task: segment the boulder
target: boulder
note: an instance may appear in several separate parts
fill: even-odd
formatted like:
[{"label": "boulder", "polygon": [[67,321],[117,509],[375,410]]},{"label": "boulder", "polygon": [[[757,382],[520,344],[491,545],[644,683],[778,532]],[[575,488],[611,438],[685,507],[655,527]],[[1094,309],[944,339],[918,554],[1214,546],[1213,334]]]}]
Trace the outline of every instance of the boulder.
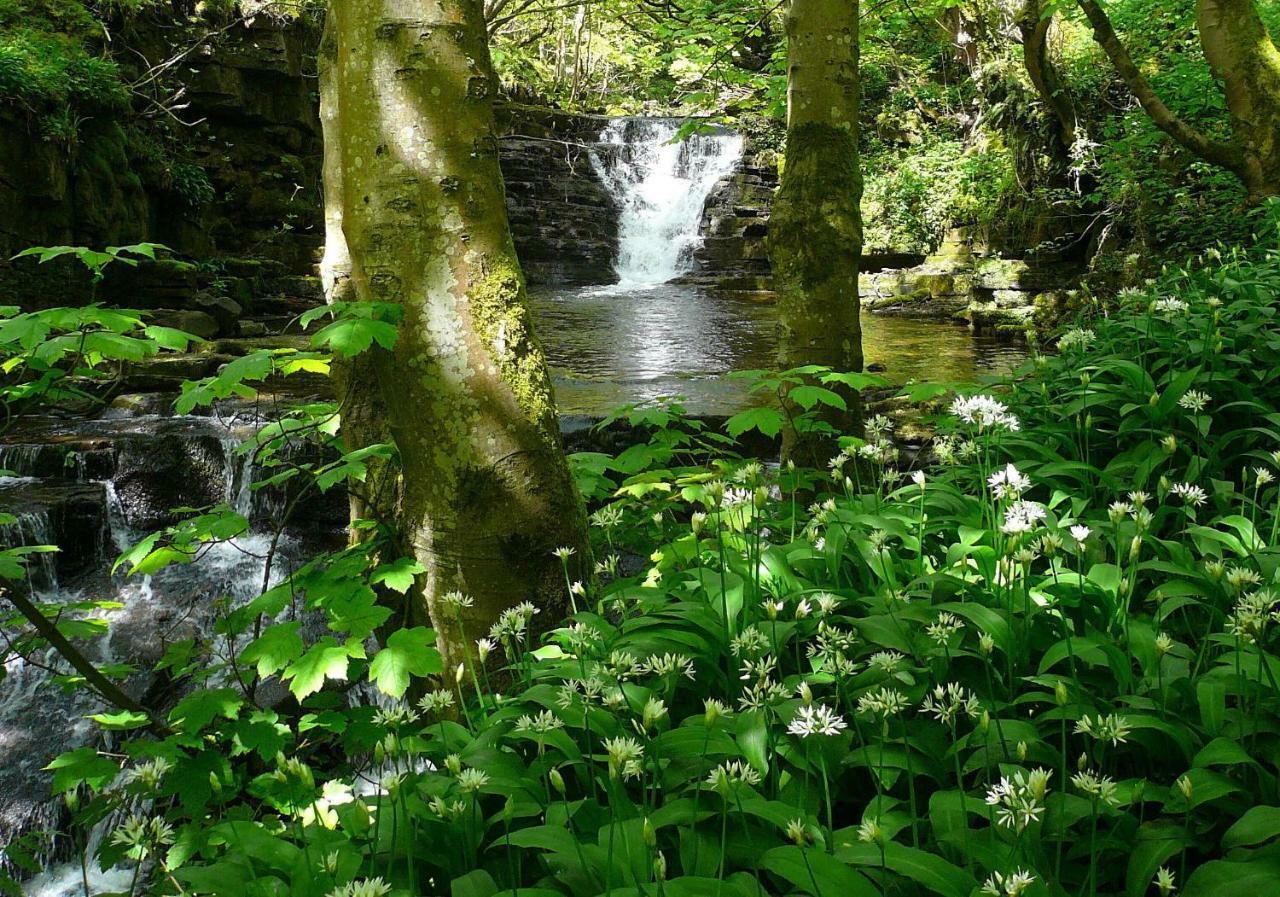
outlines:
[{"label": "boulder", "polygon": [[208,315],[217,322],[219,336],[233,336],[238,332],[240,320],[244,313],[241,305],[233,299],[227,296],[203,292],[192,296],[191,303],[196,309]]},{"label": "boulder", "polygon": [[193,310],[161,309],[149,315],[149,323],[174,328],[206,340],[217,337],[220,332],[219,322],[211,315],[203,311]]}]

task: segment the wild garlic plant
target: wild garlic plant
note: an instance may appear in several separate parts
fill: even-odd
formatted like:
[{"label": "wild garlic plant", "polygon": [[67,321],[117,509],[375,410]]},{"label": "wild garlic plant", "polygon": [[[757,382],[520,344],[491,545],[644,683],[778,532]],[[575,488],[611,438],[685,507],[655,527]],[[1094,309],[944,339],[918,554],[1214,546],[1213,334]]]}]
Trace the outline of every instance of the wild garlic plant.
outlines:
[{"label": "wild garlic plant", "polygon": [[[169,716],[175,732],[138,731],[113,754],[83,748],[54,762],[56,785],[86,813],[105,819],[145,779],[153,803],[101,849],[102,863],[139,863],[135,893],[375,895],[875,895],[1212,895],[1280,890],[1274,840],[1280,836],[1279,546],[1276,542],[1280,429],[1279,259],[1267,255],[1174,275],[1124,299],[1111,316],[1082,322],[1010,380],[934,403],[938,435],[922,461],[905,470],[887,419],[839,442],[825,471],[747,461],[670,405],[623,412],[654,436],[642,449],[577,459],[602,561],[592,582],[565,581],[577,611],[536,637],[535,608],[514,604],[459,671],[443,671],[423,649],[425,630],[376,646],[265,629],[247,658],[295,688],[295,703],[268,710],[219,691],[197,691]],[[388,574],[386,560],[338,556],[294,584],[306,595]],[[729,426],[737,437],[775,422],[755,412]],[[384,692],[381,705],[348,684],[365,676]]]}]

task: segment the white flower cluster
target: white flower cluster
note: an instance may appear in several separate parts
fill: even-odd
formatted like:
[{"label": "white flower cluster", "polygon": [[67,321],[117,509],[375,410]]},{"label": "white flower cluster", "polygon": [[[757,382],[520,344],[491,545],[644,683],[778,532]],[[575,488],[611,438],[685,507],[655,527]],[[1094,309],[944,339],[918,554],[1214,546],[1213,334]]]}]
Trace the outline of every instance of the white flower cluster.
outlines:
[{"label": "white flower cluster", "polygon": [[1084,328],[1073,328],[1062,335],[1059,339],[1057,344],[1059,351],[1065,352],[1074,349],[1083,349],[1096,341],[1096,334],[1093,330]]},{"label": "white flower cluster", "polygon": [[1021,428],[1018,419],[1011,413],[1006,405],[991,396],[981,395],[956,397],[949,410],[963,422],[977,426],[979,430],[1000,430],[1017,431]]},{"label": "white flower cluster", "polygon": [[995,809],[996,819],[999,824],[1020,832],[1034,822],[1039,821],[1044,811],[1044,798],[1048,792],[1049,772],[1040,767],[1028,773],[1020,769],[1011,776],[1003,776],[999,783],[988,790],[985,800],[987,804]]},{"label": "white flower cluster", "polygon": [[824,705],[808,705],[800,707],[797,715],[788,726],[788,733],[801,737],[809,737],[814,735],[833,736],[837,735],[848,726],[844,719]]},{"label": "white flower cluster", "polygon": [[1047,516],[1047,510],[1043,505],[1037,502],[1024,500],[1018,500],[1005,509],[1005,516],[1001,529],[1005,534],[1012,535],[1029,532],[1041,521]]},{"label": "white flower cluster", "polygon": [[1008,463],[1004,469],[994,472],[988,479],[988,484],[995,498],[1002,500],[1016,499],[1032,485],[1030,479],[1020,472],[1014,464]]}]

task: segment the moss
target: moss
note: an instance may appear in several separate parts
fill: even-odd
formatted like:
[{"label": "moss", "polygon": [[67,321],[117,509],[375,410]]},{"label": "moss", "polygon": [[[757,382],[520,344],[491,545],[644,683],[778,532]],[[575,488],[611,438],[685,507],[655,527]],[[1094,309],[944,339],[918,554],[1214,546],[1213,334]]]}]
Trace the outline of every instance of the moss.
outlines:
[{"label": "moss", "polygon": [[471,284],[468,295],[473,325],[489,350],[504,383],[509,387],[528,420],[546,432],[558,432],[551,388],[546,376],[545,359],[532,334],[523,278],[517,263],[511,258],[489,259],[488,269]]},{"label": "moss", "polygon": [[768,243],[776,277],[802,290],[809,290],[847,272],[851,251],[854,272],[861,243],[861,225],[857,209],[862,190],[855,137],[847,130],[818,123],[806,123],[791,129],[787,139],[787,168],[770,217]]}]

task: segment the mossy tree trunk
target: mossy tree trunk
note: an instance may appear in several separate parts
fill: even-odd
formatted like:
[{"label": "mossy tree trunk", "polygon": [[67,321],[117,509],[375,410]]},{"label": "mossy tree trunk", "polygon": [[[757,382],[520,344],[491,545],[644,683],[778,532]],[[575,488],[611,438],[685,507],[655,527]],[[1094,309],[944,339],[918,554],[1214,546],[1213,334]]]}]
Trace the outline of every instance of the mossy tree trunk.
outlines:
[{"label": "mossy tree trunk", "polygon": [[1054,132],[1055,144],[1053,148],[1063,170],[1070,168],[1072,148],[1076,139],[1077,116],[1069,93],[1049,55],[1049,36],[1055,17],[1045,14],[1041,0],[1026,0],[1018,15],[1017,23],[1022,37],[1024,66],[1036,92],[1053,116],[1056,126]]},{"label": "mossy tree trunk", "polygon": [[524,285],[508,227],[492,109],[493,79],[480,0],[331,0],[322,62],[327,234],[325,281],[332,295],[400,304],[404,313],[394,351],[371,350],[340,376],[346,437],[354,443],[373,441],[389,432],[399,450],[399,480],[366,490],[359,511],[393,523],[407,552],[424,566],[406,608],[407,621],[434,625],[449,669],[469,651],[461,629],[440,599],[451,590],[462,591],[476,602],[463,618],[467,640],[477,638],[508,607],[528,599],[553,623],[567,603],[564,575],[552,551],[561,545],[576,549],[572,565],[586,564],[585,518],[564,455],[544,355],[531,330]]},{"label": "mossy tree trunk", "polygon": [[1203,51],[1216,77],[1222,81],[1232,132],[1231,140],[1214,140],[1181,118],[1161,100],[1115,31],[1105,10],[1094,0],[1076,0],[1091,24],[1094,36],[1154,124],[1195,155],[1236,174],[1254,199],[1280,194],[1280,55],[1263,22],[1255,0],[1197,0],[1198,30]]},{"label": "mossy tree trunk", "polygon": [[1280,54],[1263,21],[1253,0],[1199,0],[1197,5],[1199,34],[1205,56],[1216,77],[1221,80],[1235,138],[1241,149],[1240,178],[1254,197],[1280,195]]},{"label": "mossy tree trunk", "polygon": [[[784,369],[815,363],[845,372],[861,370],[863,364],[859,311],[858,274],[862,244],[860,205],[862,186],[857,146],[859,101],[859,4],[854,0],[792,0],[786,18],[788,58],[788,112],[785,165],[769,221],[768,247],[778,299],[780,323],[780,363]],[[784,454],[800,463],[822,463],[826,440],[805,436],[788,427],[784,435]],[[830,423],[847,433],[858,426],[860,407],[855,394],[847,394],[848,413],[827,415]]]}]

